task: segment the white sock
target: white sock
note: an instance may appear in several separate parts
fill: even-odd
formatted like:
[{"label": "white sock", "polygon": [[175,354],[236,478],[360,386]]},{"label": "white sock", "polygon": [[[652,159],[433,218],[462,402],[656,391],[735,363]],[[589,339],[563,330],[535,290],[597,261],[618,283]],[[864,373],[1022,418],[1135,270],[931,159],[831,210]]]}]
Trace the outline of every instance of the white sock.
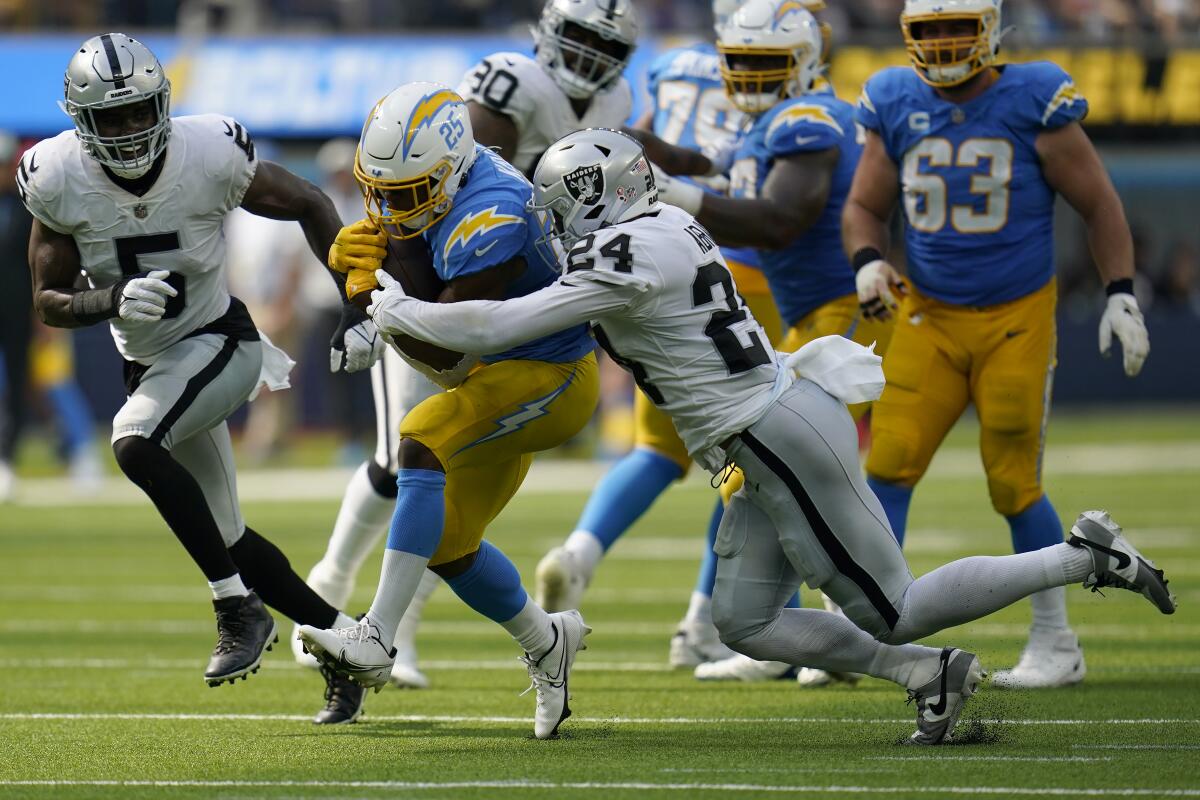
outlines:
[{"label": "white sock", "polygon": [[711,608],[712,598],[708,595],[694,591],[691,596],[688,609],[684,619],[685,622],[700,625],[713,625]]},{"label": "white sock", "polygon": [[384,553],[381,575],[375,598],[367,614],[371,622],[379,628],[381,641],[386,642],[394,641],[399,623],[412,600],[425,573],[429,559],[415,554],[397,550],[386,549]]},{"label": "white sock", "polygon": [[213,594],[213,598],[217,600],[232,597],[247,596],[249,593],[242,580],[239,573],[235,573],[233,576],[213,582],[211,580],[208,584]]},{"label": "white sock", "polygon": [[395,499],[379,495],[369,479],[367,464],[363,463],[356,471],[347,485],[325,554],[310,573],[309,584],[316,583],[316,589],[323,599],[336,607],[345,606],[353,590],[358,570],[385,533],[395,507]]},{"label": "white sock", "polygon": [[1067,615],[1065,587],[1060,586],[1044,590],[1031,595],[1032,617],[1031,631],[1056,632],[1066,630],[1069,626]]},{"label": "white sock", "polygon": [[527,654],[536,659],[541,657],[553,646],[555,636],[549,615],[529,597],[523,608],[511,619],[501,624],[512,636]]},{"label": "white sock", "polygon": [[964,558],[942,566],[914,581],[907,590],[900,618],[889,640],[900,642],[914,641],[944,629],[978,619],[1037,592],[1083,579],[1091,571],[1091,556],[1065,543],[1025,553],[997,557],[979,556]]},{"label": "white sock", "polygon": [[583,569],[586,582],[590,582],[595,569],[604,556],[604,549],[598,538],[591,531],[577,530],[570,534],[563,546],[568,551],[574,555],[577,562]]},{"label": "white sock", "polygon": [[397,651],[397,660],[412,663],[416,661],[415,635],[422,615],[423,608],[431,594],[435,591],[441,582],[439,576],[427,568],[399,624],[393,644]]}]

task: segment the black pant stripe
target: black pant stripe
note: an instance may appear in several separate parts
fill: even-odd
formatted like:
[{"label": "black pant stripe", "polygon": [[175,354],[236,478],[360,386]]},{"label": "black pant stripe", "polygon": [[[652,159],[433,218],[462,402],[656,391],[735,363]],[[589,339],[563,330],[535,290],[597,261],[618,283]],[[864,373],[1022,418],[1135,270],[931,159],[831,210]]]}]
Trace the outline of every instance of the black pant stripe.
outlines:
[{"label": "black pant stripe", "polygon": [[788,467],[784,461],[748,432],[743,432],[739,436],[753,454],[785,484],[801,509],[822,547],[840,572],[850,578],[859,588],[891,629],[895,628],[899,618],[898,612],[868,572],[855,562],[824,519],[797,477]]},{"label": "black pant stripe", "polygon": [[178,400],[173,404],[149,438],[151,442],[161,445],[165,437],[172,427],[192,404],[203,389],[217,377],[228,364],[239,344],[239,339],[227,336],[222,347],[209,363],[188,381]]},{"label": "black pant stripe", "polygon": [[393,458],[398,465],[398,442],[393,444],[393,434],[398,430],[399,420],[393,420],[389,394],[389,374],[387,366],[387,359],[386,355],[379,362],[381,392],[380,397],[383,412],[380,416],[382,420],[385,450],[387,454],[386,460],[382,465],[390,471]]}]

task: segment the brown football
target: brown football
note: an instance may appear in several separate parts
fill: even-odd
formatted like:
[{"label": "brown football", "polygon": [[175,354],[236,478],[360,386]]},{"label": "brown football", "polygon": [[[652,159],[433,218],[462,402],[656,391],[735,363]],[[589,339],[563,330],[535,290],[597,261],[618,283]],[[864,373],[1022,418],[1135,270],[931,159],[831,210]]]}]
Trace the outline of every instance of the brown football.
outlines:
[{"label": "brown football", "polygon": [[[410,297],[430,302],[436,302],[446,284],[437,276],[427,247],[422,239],[399,241],[389,239],[387,244],[388,254],[381,268],[398,281]],[[393,338],[397,345],[407,355],[439,370],[450,369],[461,359],[461,355],[408,336],[400,335]],[[352,299],[355,303],[365,310],[370,303],[370,292],[363,292]]]}]

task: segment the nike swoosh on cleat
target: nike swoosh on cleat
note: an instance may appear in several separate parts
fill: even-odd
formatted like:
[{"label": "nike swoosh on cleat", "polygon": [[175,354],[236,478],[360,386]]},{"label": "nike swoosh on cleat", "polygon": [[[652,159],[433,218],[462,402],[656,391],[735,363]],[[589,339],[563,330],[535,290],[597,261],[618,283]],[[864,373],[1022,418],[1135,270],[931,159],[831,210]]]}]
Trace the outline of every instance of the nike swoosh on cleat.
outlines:
[{"label": "nike swoosh on cleat", "polygon": [[945,712],[947,705],[947,691],[948,665],[951,652],[949,649],[943,649],[941,656],[941,669],[940,696],[938,702],[928,706],[928,710],[935,715],[940,715]]},{"label": "nike swoosh on cleat", "polygon": [[1081,537],[1073,535],[1069,542],[1078,546],[1084,546],[1105,553],[1117,559],[1117,569],[1123,569],[1127,567],[1132,563],[1130,557],[1125,553],[1104,546]]},{"label": "nike swoosh on cleat", "polygon": [[493,248],[499,241],[494,241],[485,247],[475,249],[474,253],[476,257],[481,257]]}]

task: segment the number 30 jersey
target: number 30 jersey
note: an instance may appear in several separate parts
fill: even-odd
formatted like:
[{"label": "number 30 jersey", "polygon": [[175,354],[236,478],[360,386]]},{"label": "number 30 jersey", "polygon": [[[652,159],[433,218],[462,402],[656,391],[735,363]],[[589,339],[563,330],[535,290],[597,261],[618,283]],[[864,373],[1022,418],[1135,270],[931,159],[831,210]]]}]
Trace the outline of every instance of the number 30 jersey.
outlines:
[{"label": "number 30 jersey", "polygon": [[920,291],[942,301],[960,305],[994,305],[1023,297],[1044,286],[1053,276],[1053,223],[1054,191],[1045,180],[1034,142],[1039,134],[1081,120],[1087,113],[1087,103],[1065,71],[1050,62],[1002,65],[999,78],[982,95],[960,105],[943,100],[909,68],[889,68],[873,76],[865,86],[857,108],[857,122],[879,134],[891,159],[898,165],[906,223],[906,245],[909,276]]},{"label": "number 30 jersey", "polygon": [[619,128],[627,121],[632,109],[632,97],[629,83],[622,76],[609,88],[596,93],[582,117],[576,114],[569,99],[546,71],[534,59],[516,52],[499,52],[485,58],[466,74],[456,90],[461,97],[509,117],[517,129],[518,139],[513,165],[527,175],[531,173],[541,156],[551,144],[566,135],[585,128],[598,127]]},{"label": "number 30 jersey", "polygon": [[162,170],[149,191],[140,197],[126,191],[107,176],[101,166],[83,150],[73,129],[41,142],[26,153],[18,166],[18,185],[28,210],[47,228],[73,237],[79,250],[82,269],[92,288],[109,287],[129,275],[157,269],[168,270],[179,295],[168,302],[166,316],[156,323],[136,323],[114,318],[110,322],[117,349],[128,360],[149,360],[196,329],[216,320],[227,311],[230,299],[226,286],[224,216],[240,204],[257,168],[254,146],[244,128],[234,120],[216,115],[174,117]]}]

